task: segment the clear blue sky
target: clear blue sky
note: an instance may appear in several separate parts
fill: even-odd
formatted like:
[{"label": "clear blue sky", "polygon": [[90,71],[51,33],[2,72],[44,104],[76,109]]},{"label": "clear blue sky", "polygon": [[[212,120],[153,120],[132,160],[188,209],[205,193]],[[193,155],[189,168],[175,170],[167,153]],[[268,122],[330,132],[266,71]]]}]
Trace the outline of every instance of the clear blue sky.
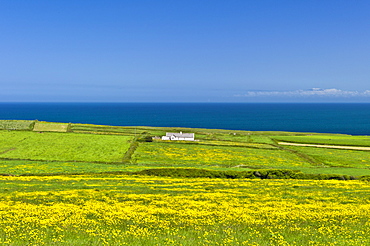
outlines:
[{"label": "clear blue sky", "polygon": [[0,0],[0,102],[7,102],[224,102],[317,101],[370,102],[370,0],[345,1],[341,0],[280,1],[232,0],[175,0],[100,1],[72,0],[61,1],[39,0],[32,1]]}]

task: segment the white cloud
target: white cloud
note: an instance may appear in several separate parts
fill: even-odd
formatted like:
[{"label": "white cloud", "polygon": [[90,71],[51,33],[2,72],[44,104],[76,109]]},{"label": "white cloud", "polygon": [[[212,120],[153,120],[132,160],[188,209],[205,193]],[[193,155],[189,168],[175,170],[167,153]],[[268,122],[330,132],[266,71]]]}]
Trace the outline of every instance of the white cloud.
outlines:
[{"label": "white cloud", "polygon": [[332,88],[333,89],[328,89],[312,88],[314,89],[306,90],[283,91],[247,91],[247,92],[243,94],[235,95],[235,97],[272,97],[276,96],[281,97],[370,97],[370,90],[360,91],[349,91]]}]

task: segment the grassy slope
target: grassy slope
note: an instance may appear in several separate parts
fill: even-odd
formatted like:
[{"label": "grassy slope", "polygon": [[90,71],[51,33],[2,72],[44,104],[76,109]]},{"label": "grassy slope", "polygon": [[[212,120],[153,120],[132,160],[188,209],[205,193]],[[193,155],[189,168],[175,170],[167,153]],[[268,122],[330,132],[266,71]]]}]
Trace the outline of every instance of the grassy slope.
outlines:
[{"label": "grassy slope", "polygon": [[126,136],[99,135],[68,133],[41,133],[24,131],[20,132],[16,131],[0,131],[0,138],[1,145],[0,150],[0,158],[37,160],[54,161],[74,161],[97,162],[120,162],[122,159],[124,154],[130,145],[129,141],[133,138],[132,137]]},{"label": "grassy slope", "polygon": [[35,123],[35,121],[25,120],[0,120],[0,129],[9,130],[32,130],[33,127]]},{"label": "grassy slope", "polygon": [[341,134],[336,135],[332,134],[328,135],[323,134],[321,135],[317,135],[295,136],[274,136],[273,138],[279,141],[291,142],[300,143],[320,144],[335,145],[359,146],[370,146],[370,136],[362,136],[340,135]]},{"label": "grassy slope", "polygon": [[267,168],[271,167],[276,168],[301,167],[307,167],[311,166],[309,163],[290,152],[278,149],[264,149],[228,146],[216,146],[195,144],[183,143],[175,143],[171,142],[167,143],[160,142],[162,143],[153,142],[153,143],[141,143],[134,156],[135,161],[140,164],[161,164],[165,166],[170,165],[178,166],[205,165],[231,167],[243,165],[244,166],[254,168]]},{"label": "grassy slope", "polygon": [[[369,195],[370,183],[357,180],[340,181],[336,180],[283,180],[187,178],[171,178],[165,177],[113,175],[107,173],[64,176],[0,177],[0,244],[9,245],[187,245],[212,245],[216,242],[222,245],[369,245]],[[304,134],[296,133],[256,132],[198,129],[75,125],[71,129],[76,133],[42,133],[14,131],[0,131],[0,157],[44,158],[48,161],[0,160],[0,173],[68,173],[75,172],[134,171],[161,166],[187,166],[226,170],[246,170],[246,168],[228,168],[237,163],[243,163],[257,159],[253,165],[267,163],[266,167],[277,165],[310,173],[331,173],[357,175],[370,174],[368,167],[368,152],[297,147],[277,146],[273,138],[300,134],[304,143]],[[202,139],[197,143],[180,143],[168,142],[140,143],[134,155],[138,163],[124,164],[113,164],[117,150],[108,147],[117,147],[119,142],[123,152],[129,148],[130,140],[144,132],[159,136],[168,131],[195,132],[197,138]],[[87,162],[92,157],[108,159],[107,164]],[[50,158],[68,160],[72,157],[78,157],[82,162],[50,161]],[[229,159],[220,161],[226,155]],[[316,139],[322,135],[316,134]]]},{"label": "grassy slope", "polygon": [[[307,143],[316,143],[370,146],[370,137],[329,134],[282,132],[257,132],[210,129],[172,128],[164,127],[126,127],[79,124],[71,124],[71,133],[40,133],[21,131],[0,131],[0,173],[10,173],[14,174],[29,173],[65,173],[140,170],[147,168],[166,166],[181,167],[192,167],[222,170],[244,170],[252,168],[283,168],[299,170],[308,173],[326,173],[356,175],[370,175],[370,152],[361,151],[323,149],[305,147],[279,146],[275,141],[279,140]],[[161,136],[168,132],[194,132],[199,142],[173,142],[159,141],[151,143],[140,143],[129,161],[122,165],[117,165],[112,163],[119,163],[130,146],[130,140],[143,134],[148,134],[154,136]],[[13,159],[26,159],[39,161],[17,161]],[[106,162],[101,164],[91,162]]]},{"label": "grassy slope", "polygon": [[185,245],[214,245],[216,241],[223,245],[369,245],[369,203],[370,183],[353,180],[344,182],[335,180],[217,180],[208,178],[196,179],[153,177],[141,177],[118,175],[82,175],[76,176],[33,177],[0,177],[0,229],[0,243],[6,245]]}]

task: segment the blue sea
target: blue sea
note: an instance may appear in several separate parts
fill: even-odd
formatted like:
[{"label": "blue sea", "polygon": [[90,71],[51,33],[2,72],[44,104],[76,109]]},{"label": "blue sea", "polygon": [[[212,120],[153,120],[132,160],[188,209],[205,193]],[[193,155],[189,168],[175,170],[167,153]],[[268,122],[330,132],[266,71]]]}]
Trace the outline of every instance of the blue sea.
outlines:
[{"label": "blue sea", "polygon": [[346,104],[334,103],[207,103],[0,103],[0,119],[38,120],[42,121],[61,122],[84,123],[123,126],[149,126],[205,128],[262,131],[287,131],[333,133],[342,133],[356,135],[370,135],[370,104],[350,103]]}]

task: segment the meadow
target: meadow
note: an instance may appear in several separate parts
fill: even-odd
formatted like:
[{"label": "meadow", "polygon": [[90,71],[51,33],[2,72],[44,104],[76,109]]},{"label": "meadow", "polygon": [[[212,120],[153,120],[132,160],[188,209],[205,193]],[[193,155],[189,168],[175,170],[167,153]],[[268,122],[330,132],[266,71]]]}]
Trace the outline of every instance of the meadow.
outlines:
[{"label": "meadow", "polygon": [[0,243],[7,245],[236,245],[369,245],[370,187],[369,182],[358,181],[318,180],[246,180],[204,179],[111,175],[99,175],[56,176],[42,177],[0,177]]},{"label": "meadow", "polygon": [[[251,170],[261,168],[271,168],[301,170],[306,173],[318,173],[351,175],[355,176],[370,175],[369,160],[369,151],[361,151],[307,147],[299,147],[278,145],[278,141],[287,141],[305,143],[333,144],[365,146],[369,146],[368,136],[354,136],[339,134],[300,133],[294,132],[260,132],[208,129],[199,129],[134,126],[128,127],[81,124],[70,124],[27,121],[0,121],[0,125],[6,126],[10,129],[0,131],[0,173],[18,175],[23,174],[105,172],[135,170],[158,167],[180,167],[203,168],[214,170]],[[168,132],[194,132],[198,141],[192,142],[176,142],[156,140],[149,142],[140,139],[155,136],[159,137]],[[10,130],[17,126],[20,128],[16,131]]]},{"label": "meadow", "polygon": [[66,132],[70,131],[70,124],[62,123],[58,123],[40,122],[36,122],[34,126],[33,131],[42,132]]},{"label": "meadow", "polygon": [[0,158],[12,159],[33,160],[58,161],[74,161],[97,162],[121,162],[124,155],[130,145],[130,141],[133,137],[127,136],[99,135],[71,133],[34,132],[24,131],[0,131]]},{"label": "meadow", "polygon": [[370,169],[370,151],[348,150],[331,149],[308,147],[303,147],[289,146],[289,148],[300,153],[303,153],[311,157],[319,165],[323,165],[333,167],[360,168]]},{"label": "meadow", "polygon": [[[278,141],[354,146],[370,146],[368,137],[337,134],[302,133],[292,132],[259,132],[203,129],[146,127],[128,127],[22,121],[0,121],[0,157],[0,244],[9,245],[199,245],[370,245],[370,182],[370,151],[291,146],[279,145]],[[194,132],[198,141],[190,142],[163,141],[158,139],[166,132]]]},{"label": "meadow", "polygon": [[32,130],[34,126],[35,122],[36,121],[22,120],[0,120],[0,129],[5,130]]},{"label": "meadow", "polygon": [[134,156],[132,157],[136,163],[146,165],[153,164],[157,165],[159,164],[166,165],[167,163],[172,166],[194,165],[205,166],[209,165],[227,167],[242,166],[252,168],[264,168],[268,167],[275,168],[279,168],[283,167],[287,168],[292,167],[307,167],[311,165],[293,153],[281,150],[277,148],[272,149],[260,148],[249,148],[245,146],[221,146],[174,143],[153,142],[151,143],[144,143],[140,144],[136,151]]},{"label": "meadow", "polygon": [[297,143],[320,144],[335,145],[358,146],[370,146],[370,136],[355,136],[340,134],[322,134],[318,135],[295,136],[274,136],[273,138],[278,141],[291,142]]}]

